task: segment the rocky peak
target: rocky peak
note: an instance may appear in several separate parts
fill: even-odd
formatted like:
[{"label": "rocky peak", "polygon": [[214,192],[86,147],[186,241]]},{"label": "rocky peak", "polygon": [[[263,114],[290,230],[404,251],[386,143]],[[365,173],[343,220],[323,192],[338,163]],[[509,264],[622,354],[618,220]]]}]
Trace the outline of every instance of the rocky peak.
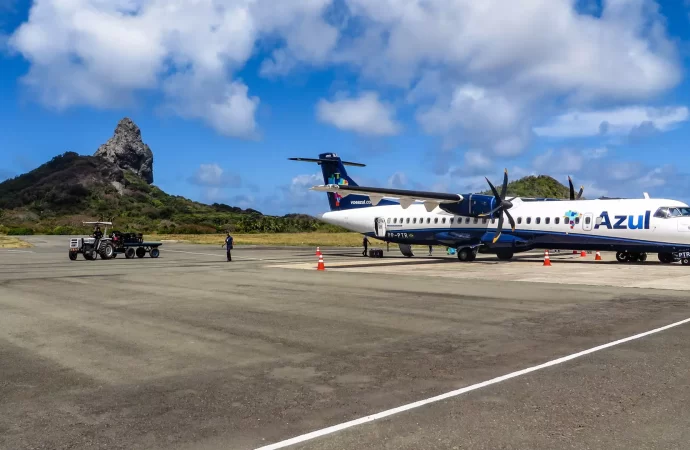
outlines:
[{"label": "rocky peak", "polygon": [[125,116],[118,124],[112,137],[104,144],[100,146],[94,155],[101,157],[111,162],[124,170],[128,170],[136,174],[149,184],[153,184],[153,154],[150,148],[142,141],[140,128],[130,119]]}]

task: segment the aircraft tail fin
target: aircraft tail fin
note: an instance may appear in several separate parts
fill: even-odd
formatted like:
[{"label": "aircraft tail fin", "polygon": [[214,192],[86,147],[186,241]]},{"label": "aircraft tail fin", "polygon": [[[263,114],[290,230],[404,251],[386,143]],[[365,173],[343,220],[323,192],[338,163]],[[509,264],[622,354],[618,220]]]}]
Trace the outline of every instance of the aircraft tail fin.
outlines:
[{"label": "aircraft tail fin", "polygon": [[[323,153],[317,158],[289,158],[289,160],[316,163],[321,166],[323,176],[324,180],[324,184],[332,184],[354,186],[359,186],[347,173],[345,166],[362,167],[366,165],[354,162],[342,161],[338,155],[333,153]],[[348,195],[344,197],[337,193],[327,192],[330,209],[332,211],[345,210],[372,206],[368,196],[356,195]]]}]

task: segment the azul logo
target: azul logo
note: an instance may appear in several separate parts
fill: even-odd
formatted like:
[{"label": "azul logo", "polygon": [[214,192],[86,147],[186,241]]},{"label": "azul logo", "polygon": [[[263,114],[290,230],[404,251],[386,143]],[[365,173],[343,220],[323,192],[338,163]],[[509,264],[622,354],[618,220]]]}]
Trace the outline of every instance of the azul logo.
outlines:
[{"label": "azul logo", "polygon": [[651,211],[646,211],[644,215],[616,215],[611,218],[606,210],[600,214],[600,215],[596,220],[596,224],[593,228],[598,229],[603,226],[609,229],[650,229],[650,219]]}]

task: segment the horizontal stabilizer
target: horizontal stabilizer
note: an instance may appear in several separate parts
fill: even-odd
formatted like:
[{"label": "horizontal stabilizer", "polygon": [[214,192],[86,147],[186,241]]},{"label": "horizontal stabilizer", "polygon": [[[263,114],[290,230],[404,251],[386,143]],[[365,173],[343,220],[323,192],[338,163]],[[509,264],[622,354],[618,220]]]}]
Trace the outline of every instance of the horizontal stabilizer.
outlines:
[{"label": "horizontal stabilizer", "polygon": [[361,163],[342,161],[332,159],[310,158],[287,158],[292,161],[311,162],[320,164],[324,162],[334,163],[335,162],[339,162],[345,166],[366,167],[366,165]]},{"label": "horizontal stabilizer", "polygon": [[464,197],[459,194],[440,193],[432,192],[407,190],[356,186],[330,184],[315,186],[309,189],[316,191],[337,193],[343,197],[353,194],[365,195],[369,197],[373,205],[378,204],[383,197],[398,198],[403,209],[407,209],[412,204],[416,201],[423,201],[426,209],[430,212],[442,203],[458,203],[463,201]]}]

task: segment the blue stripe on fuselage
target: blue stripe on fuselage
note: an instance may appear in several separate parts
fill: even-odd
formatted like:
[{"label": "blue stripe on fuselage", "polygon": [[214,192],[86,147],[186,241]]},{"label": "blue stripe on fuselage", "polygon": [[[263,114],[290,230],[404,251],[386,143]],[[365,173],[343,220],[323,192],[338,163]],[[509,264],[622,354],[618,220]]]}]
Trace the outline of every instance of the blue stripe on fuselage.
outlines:
[{"label": "blue stripe on fuselage", "polygon": [[[635,239],[593,235],[588,232],[560,232],[530,229],[507,233],[504,230],[498,242],[490,247],[500,248],[508,246],[513,247],[514,240],[526,242],[532,248],[558,248],[571,249],[575,245],[578,249],[589,250],[604,250],[615,246],[623,249],[627,246],[637,249],[641,247],[648,248],[668,249],[675,248],[686,248],[690,245],[677,243],[666,243],[641,239]],[[387,230],[386,240],[395,243],[405,243],[421,245],[447,245],[452,246],[456,244],[463,245],[469,240],[481,241],[489,244],[495,235],[495,229],[476,227],[468,228],[446,227],[442,228],[399,229]],[[470,234],[470,239],[454,241],[438,240],[436,236],[442,233]],[[394,237],[399,233],[408,234],[407,238]],[[368,232],[369,236],[376,237],[375,232]],[[388,233],[394,233],[390,237]],[[410,233],[414,237],[409,237]]]}]

